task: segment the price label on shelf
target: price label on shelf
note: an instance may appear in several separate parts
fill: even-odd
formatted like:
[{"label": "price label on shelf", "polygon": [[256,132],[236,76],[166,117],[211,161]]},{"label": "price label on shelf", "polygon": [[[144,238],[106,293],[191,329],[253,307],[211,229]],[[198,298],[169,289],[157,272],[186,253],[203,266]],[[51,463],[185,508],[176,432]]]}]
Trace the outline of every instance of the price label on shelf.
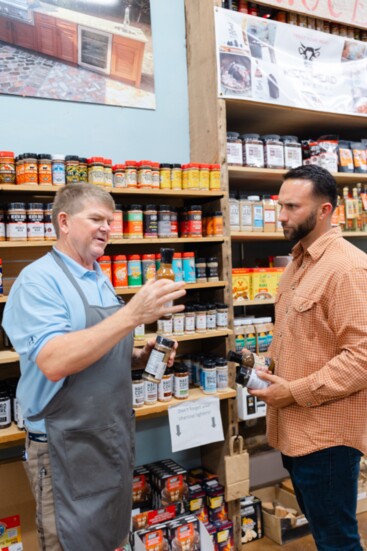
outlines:
[{"label": "price label on shelf", "polygon": [[220,400],[216,397],[207,397],[200,399],[169,407],[168,412],[172,446],[172,452],[175,452],[191,448],[208,444],[214,442],[224,440],[222,421],[220,411]]}]

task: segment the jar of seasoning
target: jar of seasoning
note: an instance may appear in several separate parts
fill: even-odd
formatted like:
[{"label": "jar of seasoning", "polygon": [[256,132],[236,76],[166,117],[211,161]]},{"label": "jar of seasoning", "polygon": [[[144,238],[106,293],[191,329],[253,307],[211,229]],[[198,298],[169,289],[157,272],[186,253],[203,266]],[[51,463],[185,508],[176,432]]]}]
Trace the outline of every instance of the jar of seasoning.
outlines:
[{"label": "jar of seasoning", "polygon": [[290,169],[295,168],[302,165],[302,149],[301,145],[298,140],[297,136],[285,135],[280,138],[284,145],[284,161],[286,169]]},{"label": "jar of seasoning", "polygon": [[184,252],[182,256],[183,260],[183,278],[186,283],[195,283],[196,281],[195,270],[195,256],[194,252]]},{"label": "jar of seasoning", "polygon": [[227,143],[226,147],[227,157],[227,164],[234,166],[242,166],[243,162],[242,141],[238,132],[227,132]]},{"label": "jar of seasoning", "polygon": [[0,204],[0,241],[5,241],[6,239],[6,234],[5,213],[3,208]]},{"label": "jar of seasoning", "polygon": [[162,402],[167,402],[172,400],[173,394],[173,373],[171,368],[167,368],[159,384],[158,389],[158,400]]},{"label": "jar of seasoning", "polygon": [[175,341],[159,335],[156,338],[154,347],[151,352],[142,376],[144,379],[158,384],[161,380],[165,371],[171,354],[174,349]]},{"label": "jar of seasoning", "polygon": [[79,182],[82,183],[88,183],[88,163],[87,158],[83,157],[79,157]]},{"label": "jar of seasoning", "polygon": [[220,164],[212,164],[211,166],[210,175],[209,186],[210,190],[220,190]]},{"label": "jar of seasoning", "polygon": [[158,238],[164,238],[171,237],[171,213],[169,205],[160,205],[158,213]]},{"label": "jar of seasoning", "polygon": [[130,239],[139,239],[143,238],[143,215],[142,206],[138,204],[132,204],[129,208],[126,213],[126,237]]},{"label": "jar of seasoning", "polygon": [[19,202],[9,203],[7,212],[6,235],[6,239],[9,241],[27,241],[27,235],[26,212],[25,203]]},{"label": "jar of seasoning", "polygon": [[201,373],[201,383],[202,389],[205,394],[215,394],[217,390],[216,362],[210,358],[206,358],[203,362],[203,367]]},{"label": "jar of seasoning", "polygon": [[126,160],[125,163],[125,169],[126,187],[131,188],[137,188],[137,162],[133,160]]},{"label": "jar of seasoning", "polygon": [[145,325],[144,323],[139,325],[134,328],[134,339],[139,340],[140,340],[145,338]]},{"label": "jar of seasoning", "polygon": [[112,283],[115,288],[124,287],[128,287],[127,264],[126,255],[115,255],[111,257],[112,263]]},{"label": "jar of seasoning", "polygon": [[172,164],[171,167],[171,189],[175,190],[179,190],[182,189],[182,169],[180,164]]},{"label": "jar of seasoning", "polygon": [[184,335],[185,331],[185,314],[182,312],[177,313],[173,314],[173,335],[177,336],[182,335]]},{"label": "jar of seasoning", "polygon": [[143,284],[152,279],[154,280],[156,275],[156,273],[155,254],[143,254],[142,257],[142,272]]},{"label": "jar of seasoning", "polygon": [[202,207],[199,205],[190,205],[188,212],[188,237],[195,237],[199,238],[202,237]]},{"label": "jar of seasoning", "polygon": [[103,273],[111,282],[112,284],[112,268],[111,257],[108,255],[104,255],[100,257],[99,256],[98,261],[99,265]]},{"label": "jar of seasoning", "polygon": [[223,392],[228,389],[228,364],[226,359],[222,357],[216,359],[216,369],[217,387],[217,391],[219,392]]},{"label": "jar of seasoning", "polygon": [[0,151],[0,184],[15,184],[15,163],[14,152],[6,151]]},{"label": "jar of seasoning", "polygon": [[173,238],[177,238],[178,236],[178,218],[177,211],[176,207],[170,207],[170,217],[171,233],[171,237]]},{"label": "jar of seasoning", "polygon": [[202,190],[209,190],[210,172],[210,164],[200,164],[199,167],[199,189]]},{"label": "jar of seasoning", "polygon": [[260,196],[252,196],[252,195],[247,198],[251,203],[252,211],[252,231],[259,232],[264,232],[264,226],[263,205],[261,199],[260,201]]},{"label": "jar of seasoning", "polygon": [[112,159],[104,159],[104,186],[112,188],[113,186],[113,174],[112,163]]},{"label": "jar of seasoning", "polygon": [[264,226],[264,232],[276,232],[276,216],[275,205],[273,200],[270,195],[263,195],[263,204]]},{"label": "jar of seasoning", "polygon": [[171,189],[171,165],[167,163],[161,163],[160,166],[160,189]]},{"label": "jar of seasoning", "polygon": [[229,201],[229,207],[230,227],[231,231],[239,231],[240,229],[240,203],[236,196],[234,192],[230,192]]},{"label": "jar of seasoning", "polygon": [[189,395],[189,376],[187,366],[184,364],[175,364],[174,369],[174,398],[180,400],[187,399]]},{"label": "jar of seasoning", "polygon": [[260,138],[259,134],[251,133],[253,134],[245,134],[241,135],[242,142],[243,146],[243,166],[249,167],[264,168],[264,146],[263,142]]},{"label": "jar of seasoning", "polygon": [[138,408],[144,406],[144,382],[142,377],[142,373],[139,371],[133,371],[132,376],[132,404],[133,408]]},{"label": "jar of seasoning", "polygon": [[125,174],[125,165],[123,164],[117,164],[113,166],[113,186],[116,188],[126,188],[127,184]]},{"label": "jar of seasoning", "polygon": [[11,424],[11,398],[9,392],[4,388],[0,390],[0,429],[8,428]]},{"label": "jar of seasoning", "polygon": [[66,184],[70,184],[79,183],[79,157],[74,155],[66,155],[65,158],[65,166],[66,180]]},{"label": "jar of seasoning", "polygon": [[15,158],[15,184],[20,185],[24,184],[24,167],[23,154],[21,154],[16,157]]},{"label": "jar of seasoning", "polygon": [[275,134],[269,134],[261,137],[264,142],[264,151],[265,167],[273,169],[284,169],[284,147],[279,135]]},{"label": "jar of seasoning", "polygon": [[143,234],[144,238],[158,238],[158,220],[157,209],[155,205],[149,204],[144,207],[143,220]]},{"label": "jar of seasoning", "polygon": [[158,398],[158,386],[156,383],[149,380],[144,379],[144,404],[147,405],[152,405],[156,403]]},{"label": "jar of seasoning", "polygon": [[185,313],[185,324],[184,328],[185,334],[191,334],[195,333],[196,321],[196,315],[194,306],[190,305],[186,305],[185,308],[184,315]]},{"label": "jar of seasoning", "polygon": [[218,329],[228,328],[228,305],[223,303],[217,303],[216,306],[217,311],[216,320],[216,325]]},{"label": "jar of seasoning", "polygon": [[182,189],[187,189],[188,187],[188,164],[182,164]]},{"label": "jar of seasoning", "polygon": [[212,224],[213,230],[212,235],[217,236],[223,236],[224,234],[224,230],[223,215],[222,211],[214,211],[212,218]]},{"label": "jar of seasoning", "polygon": [[43,203],[29,203],[27,206],[27,239],[31,241],[34,240],[44,240],[45,234],[44,216]]},{"label": "jar of seasoning", "polygon": [[152,189],[159,189],[160,185],[160,164],[156,162],[152,162]]},{"label": "jar of seasoning", "polygon": [[88,183],[95,185],[104,186],[105,182],[104,173],[104,157],[93,157],[88,160]]},{"label": "jar of seasoning", "polygon": [[162,318],[157,321],[157,333],[158,335],[167,336],[171,336],[173,333],[173,316],[168,317],[170,318]]},{"label": "jar of seasoning", "polygon": [[199,190],[200,188],[199,171],[199,164],[197,163],[189,163],[187,166],[187,189],[194,190]]},{"label": "jar of seasoning", "polygon": [[173,253],[172,267],[175,277],[174,281],[176,282],[179,281],[183,281],[183,277],[182,258],[182,254],[178,252]]},{"label": "jar of seasoning", "polygon": [[23,155],[24,171],[24,185],[38,185],[38,172],[37,153],[26,153]]},{"label": "jar of seasoning", "polygon": [[217,330],[216,329],[216,314],[217,312],[215,304],[207,304],[206,307],[206,327],[207,331]]},{"label": "jar of seasoning", "polygon": [[198,304],[199,305],[195,305],[196,319],[196,326],[195,328],[197,333],[202,333],[206,332],[207,328],[207,314],[206,307],[207,306]]},{"label": "jar of seasoning", "polygon": [[56,238],[56,234],[52,221],[52,213],[53,203],[48,203],[45,205],[44,220],[45,227],[44,230],[45,236],[45,240],[55,240]]},{"label": "jar of seasoning", "polygon": [[[52,164],[51,155],[42,153],[37,156],[38,160],[38,183],[41,185],[52,185]],[[1,174],[0,177],[1,180]]]},{"label": "jar of seasoning", "polygon": [[113,239],[122,239],[123,237],[123,216],[122,205],[120,204],[116,204],[115,206],[115,210],[113,214],[113,220],[110,226],[110,238]]},{"label": "jar of seasoning", "polygon": [[196,281],[199,282],[207,282],[206,271],[207,266],[206,263],[205,258],[197,258],[196,261],[195,267]]},{"label": "jar of seasoning", "polygon": [[138,163],[138,177],[137,184],[138,188],[151,188],[152,186],[152,162],[148,160],[143,160]]},{"label": "jar of seasoning", "polygon": [[196,355],[192,355],[191,358],[191,376],[192,382],[196,387],[200,386],[200,356]]},{"label": "jar of seasoning", "polygon": [[219,281],[218,262],[218,258],[216,257],[210,257],[206,259],[206,269],[208,283],[209,282]]},{"label": "jar of seasoning", "polygon": [[180,212],[180,236],[183,237],[188,237],[188,207],[183,207],[181,211]]},{"label": "jar of seasoning", "polygon": [[142,284],[142,273],[141,258],[139,254],[127,255],[127,265],[128,283],[128,287],[140,287]]}]

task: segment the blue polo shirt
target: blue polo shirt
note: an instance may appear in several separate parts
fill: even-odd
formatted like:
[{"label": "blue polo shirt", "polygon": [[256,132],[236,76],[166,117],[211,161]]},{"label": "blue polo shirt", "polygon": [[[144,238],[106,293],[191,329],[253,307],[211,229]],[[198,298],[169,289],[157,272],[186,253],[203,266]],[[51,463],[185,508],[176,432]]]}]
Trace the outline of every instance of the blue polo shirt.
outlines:
[{"label": "blue polo shirt", "polygon": [[[27,418],[40,412],[63,385],[64,379],[57,382],[50,382],[39,369],[36,363],[38,353],[48,341],[57,336],[84,329],[86,322],[84,306],[77,291],[49,253],[24,268],[11,289],[4,311],[2,324],[20,358],[20,368],[21,374],[17,389],[17,397],[28,430],[32,432],[46,432],[45,421],[30,422]],[[91,305],[110,306],[119,303],[112,286],[95,261],[94,270],[89,270],[62,253],[56,250],[71,272]]]}]

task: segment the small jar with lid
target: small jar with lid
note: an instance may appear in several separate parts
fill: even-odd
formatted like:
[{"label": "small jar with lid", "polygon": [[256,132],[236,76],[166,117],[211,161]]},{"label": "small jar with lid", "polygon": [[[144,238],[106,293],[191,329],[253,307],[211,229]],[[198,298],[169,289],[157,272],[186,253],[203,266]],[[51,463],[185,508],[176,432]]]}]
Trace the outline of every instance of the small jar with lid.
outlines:
[{"label": "small jar with lid", "polygon": [[134,339],[139,340],[145,339],[145,325],[144,323],[139,325],[134,328]]},{"label": "small jar with lid", "polygon": [[216,323],[217,329],[221,329],[228,328],[228,305],[223,303],[217,303],[216,306],[217,311],[216,318]]},{"label": "small jar with lid", "polygon": [[173,394],[173,372],[171,368],[167,368],[159,384],[158,389],[158,400],[162,402],[168,402],[172,400]]},{"label": "small jar with lid", "polygon": [[8,204],[7,216],[6,231],[6,239],[9,241],[26,241],[27,239],[26,207],[25,203],[19,202],[16,202]]},{"label": "small jar with lid", "polygon": [[160,164],[157,162],[152,162],[152,189],[159,189],[160,185]]},{"label": "small jar with lid", "polygon": [[126,187],[129,188],[137,188],[137,161],[133,160],[126,160],[125,163],[125,169]]},{"label": "small jar with lid", "polygon": [[173,335],[173,316],[172,316],[168,318],[162,318],[157,321],[157,334],[163,336],[169,336]]},{"label": "small jar with lid", "polygon": [[298,136],[286,135],[280,138],[284,145],[284,161],[286,169],[290,169],[295,168],[302,165],[302,147],[298,140]]},{"label": "small jar with lid", "polygon": [[216,359],[216,369],[217,387],[217,391],[219,392],[223,392],[227,390],[228,388],[228,364],[226,359],[222,357],[220,357]]},{"label": "small jar with lid", "polygon": [[210,358],[206,358],[203,362],[203,367],[201,371],[201,385],[202,389],[205,394],[215,394],[217,390],[216,362]]},{"label": "small jar with lid", "polygon": [[126,255],[115,255],[111,257],[112,269],[112,283],[115,288],[124,287],[128,287],[127,263]]},{"label": "small jar with lid", "polygon": [[113,174],[112,163],[112,159],[106,159],[105,157],[104,162],[104,185],[108,188],[112,188],[113,186]]},{"label": "small jar with lid", "polygon": [[166,238],[171,237],[171,213],[170,206],[166,205],[160,205],[158,212],[158,238]]},{"label": "small jar with lid", "polygon": [[182,189],[182,169],[181,164],[171,164],[171,189],[175,190],[179,190]]},{"label": "small jar with lid", "polygon": [[194,190],[199,190],[200,188],[199,167],[199,163],[189,163],[187,166],[187,189]]},{"label": "small jar with lid", "polygon": [[187,366],[184,364],[174,364],[174,398],[179,400],[183,400],[189,398],[189,375]]},{"label": "small jar with lid", "polygon": [[38,157],[36,153],[23,153],[24,173],[24,185],[38,185]]},{"label": "small jar with lid", "polygon": [[221,167],[220,164],[212,164],[210,170],[209,186],[210,190],[220,190],[221,186],[221,178],[220,180],[221,174],[221,170],[220,172]]},{"label": "small jar with lid", "polygon": [[224,226],[223,215],[222,211],[214,211],[212,217],[212,229],[213,227],[212,234],[214,236],[223,236],[224,234]]},{"label": "small jar with lid", "polygon": [[210,176],[210,164],[200,164],[199,167],[199,189],[202,190],[209,190]]},{"label": "small jar with lid", "polygon": [[142,377],[142,371],[133,371],[132,376],[132,402],[133,408],[141,408],[144,404],[144,381]]},{"label": "small jar with lid", "polygon": [[206,305],[197,304],[199,305],[195,305],[196,319],[196,326],[195,328],[197,333],[205,333],[207,330],[207,314]]},{"label": "small jar with lid", "polygon": [[174,274],[174,282],[183,281],[183,274],[182,259],[182,255],[180,252],[176,252],[173,254],[172,267]]},{"label": "small jar with lid", "polygon": [[196,314],[195,309],[193,305],[187,305],[189,304],[185,305],[185,312],[184,310],[185,318],[185,334],[191,334],[195,333],[196,321]]},{"label": "small jar with lid", "polygon": [[112,222],[110,226],[110,239],[122,239],[123,237],[123,214],[122,205],[120,204],[115,204],[115,210],[113,214],[113,218]]},{"label": "small jar with lid", "polygon": [[128,287],[138,287],[142,286],[142,275],[141,256],[137,254],[127,255],[127,263],[128,283]]},{"label": "small jar with lid", "polygon": [[130,239],[139,239],[143,238],[143,214],[142,205],[138,204],[131,204],[126,213],[126,237]]},{"label": "small jar with lid", "polygon": [[38,183],[41,185],[52,185],[52,162],[51,155],[42,153],[38,155]]},{"label": "small jar with lid", "polygon": [[217,313],[216,309],[216,305],[210,303],[206,305],[206,327],[207,331],[211,331],[216,330],[216,313]]},{"label": "small jar with lid", "polygon": [[171,354],[174,349],[175,341],[159,335],[156,338],[154,347],[151,352],[147,362],[146,366],[142,375],[144,379],[158,384],[161,380],[165,371]]},{"label": "small jar with lid", "polygon": [[98,258],[98,263],[103,273],[111,282],[112,284],[112,268],[111,257],[108,255],[103,255]]},{"label": "small jar with lid", "polygon": [[31,241],[36,240],[44,240],[45,235],[44,212],[42,203],[29,203],[27,206],[27,239]]},{"label": "small jar with lid", "polygon": [[0,429],[8,428],[11,424],[11,397],[9,391],[4,388],[0,388],[0,413],[1,411],[0,420]]},{"label": "small jar with lid", "polygon": [[190,205],[188,212],[188,237],[196,237],[198,238],[202,237],[202,206],[198,205]]},{"label": "small jar with lid", "polygon": [[155,254],[143,254],[142,257],[142,272],[143,284],[150,280],[155,279],[156,273]]},{"label": "small jar with lid", "polygon": [[143,234],[144,238],[158,238],[158,214],[156,205],[149,204],[144,207],[143,218]]},{"label": "small jar with lid", "polygon": [[227,132],[227,144],[226,148],[227,154],[227,164],[233,166],[242,166],[243,162],[242,141],[238,132]]},{"label": "small jar with lid", "polygon": [[72,184],[79,183],[79,157],[75,155],[66,155],[65,158],[65,168],[66,180],[66,184]]},{"label": "small jar with lid", "polygon": [[207,282],[206,272],[207,266],[205,258],[197,258],[196,261],[195,265],[196,281],[199,282]]},{"label": "small jar with lid", "polygon": [[153,405],[157,403],[158,397],[158,384],[155,382],[148,380],[144,379],[144,404],[147,405]]},{"label": "small jar with lid", "polygon": [[14,152],[8,151],[0,151],[0,184],[15,184],[15,161]]},{"label": "small jar with lid", "polygon": [[88,162],[87,158],[83,157],[79,157],[79,182],[82,183],[88,183]]},{"label": "small jar with lid", "polygon": [[148,189],[152,188],[152,161],[148,160],[141,160],[138,164],[137,187],[144,189],[148,188]]},{"label": "small jar with lid", "polygon": [[195,268],[195,253],[193,252],[185,252],[182,254],[183,264],[183,278],[186,283],[195,283],[196,281]]},{"label": "small jar with lid", "polygon": [[160,166],[160,189],[171,189],[171,165],[168,163],[161,163]]},{"label": "small jar with lid", "polygon": [[229,201],[229,207],[230,227],[231,231],[239,231],[240,229],[240,203],[236,196],[235,192],[230,192]]},{"label": "small jar with lid", "polygon": [[88,161],[88,182],[94,185],[103,186],[105,185],[104,168],[104,157],[91,157]]},{"label": "small jar with lid", "polygon": [[56,238],[56,234],[52,221],[52,213],[53,203],[48,203],[45,205],[44,218],[44,226],[45,224],[44,231],[44,239],[47,240],[55,240]]},{"label": "small jar with lid", "polygon": [[264,143],[264,151],[265,167],[273,169],[284,169],[284,150],[283,143],[280,139],[280,136],[276,134],[269,134],[261,137]]},{"label": "small jar with lid", "polygon": [[264,167],[264,146],[263,142],[260,138],[259,134],[251,133],[241,135],[242,142],[243,146],[243,166],[249,167],[262,168]]},{"label": "small jar with lid", "polygon": [[177,313],[173,314],[173,335],[178,336],[184,335],[185,331],[185,314],[182,312]]},{"label": "small jar with lid", "polygon": [[20,185],[24,184],[24,169],[23,154],[21,154],[16,157],[15,158],[15,184]]},{"label": "small jar with lid", "polygon": [[177,208],[173,206],[171,207],[170,208],[170,219],[171,233],[171,237],[173,238],[177,238],[178,236],[178,215]]},{"label": "small jar with lid", "polygon": [[123,164],[117,164],[113,166],[113,187],[118,188],[126,188],[127,186],[126,178],[125,173],[125,165]]},{"label": "small jar with lid", "polygon": [[208,282],[212,282],[219,281],[219,271],[218,258],[216,257],[210,257],[206,259],[206,266],[207,280]]}]

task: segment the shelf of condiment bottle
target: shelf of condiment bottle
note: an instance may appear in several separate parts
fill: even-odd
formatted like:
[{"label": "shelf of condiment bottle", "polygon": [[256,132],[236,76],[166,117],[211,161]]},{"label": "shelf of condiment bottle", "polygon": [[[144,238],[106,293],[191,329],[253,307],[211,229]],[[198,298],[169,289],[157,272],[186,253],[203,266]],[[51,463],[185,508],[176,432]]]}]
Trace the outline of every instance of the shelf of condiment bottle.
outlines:
[{"label": "shelf of condiment bottle", "polygon": [[19,361],[19,356],[15,351],[9,350],[0,350],[0,364],[14,363]]},{"label": "shelf of condiment bottle", "polygon": [[11,426],[4,429],[0,430],[0,445],[10,443],[15,443],[19,442],[19,445],[23,443],[25,439],[25,431],[20,430],[18,429],[16,424],[12,422]]},{"label": "shelf of condiment bottle", "polygon": [[214,396],[222,400],[236,397],[236,390],[229,388],[223,392],[218,393],[209,395],[204,393],[198,388],[190,388],[189,393],[188,399],[182,400],[173,399],[168,402],[159,402],[159,401],[155,404],[149,405],[145,405],[139,408],[135,408],[135,414],[137,418],[139,418],[157,415],[164,413],[172,406],[186,403],[189,401],[193,401],[210,396]]},{"label": "shelf of condiment bottle", "polygon": [[237,300],[233,301],[233,306],[236,307],[258,306],[273,304],[274,304],[275,301],[273,297],[273,299],[265,299],[245,300]]},{"label": "shelf of condiment bottle", "polygon": [[[248,241],[255,241],[278,240],[285,240],[284,236],[282,232],[231,232],[231,237],[232,241],[239,241],[243,240]],[[363,238],[367,237],[367,231],[357,231],[355,232],[351,231],[346,232],[342,232],[343,237],[352,238]]]},{"label": "shelf of condiment bottle", "polygon": [[[169,243],[177,243],[175,244],[184,243],[220,243],[227,240],[227,237],[221,236],[212,236],[210,237],[186,238],[155,238],[121,239],[113,239],[109,241],[109,245],[113,245],[117,244],[124,245],[156,244]],[[32,247],[50,247],[56,244],[55,240],[48,241],[44,240],[33,241],[25,240],[23,241],[0,241],[0,248],[9,248]]]},{"label": "shelf of condiment bottle", "polygon": [[[211,288],[217,288],[226,287],[229,283],[226,281],[216,281],[214,282],[192,283],[188,283],[184,286],[186,290],[200,289]],[[115,288],[116,294],[121,295],[129,295],[137,293],[141,289],[141,285],[140,287],[126,288],[128,287],[119,287]]]},{"label": "shelf of condiment bottle", "polygon": [[[179,190],[167,189],[153,189],[123,188],[103,187],[113,195],[120,195],[155,196],[163,196],[189,198],[220,198],[226,195],[225,190],[195,190],[183,189]],[[55,193],[63,186],[47,185],[17,185],[5,184],[0,186],[0,191],[29,192],[44,192]]]},{"label": "shelf of condiment bottle", "polygon": [[[279,169],[261,168],[247,167],[233,166],[229,165],[228,168],[229,177],[231,181],[242,181],[247,180],[252,182],[271,183],[281,183],[284,175],[289,171],[286,169]],[[334,172],[332,174],[338,184],[352,185],[364,180],[367,181],[367,174],[359,173],[352,173]]]},{"label": "shelf of condiment bottle", "polygon": [[[227,329],[221,330],[215,330],[204,332],[196,332],[191,334],[179,335],[167,335],[168,338],[172,338],[178,342],[198,340],[227,336],[232,335],[234,331]],[[152,333],[153,334],[147,334],[141,339],[134,339],[134,347],[144,347],[146,340],[156,338],[156,334]]]}]

